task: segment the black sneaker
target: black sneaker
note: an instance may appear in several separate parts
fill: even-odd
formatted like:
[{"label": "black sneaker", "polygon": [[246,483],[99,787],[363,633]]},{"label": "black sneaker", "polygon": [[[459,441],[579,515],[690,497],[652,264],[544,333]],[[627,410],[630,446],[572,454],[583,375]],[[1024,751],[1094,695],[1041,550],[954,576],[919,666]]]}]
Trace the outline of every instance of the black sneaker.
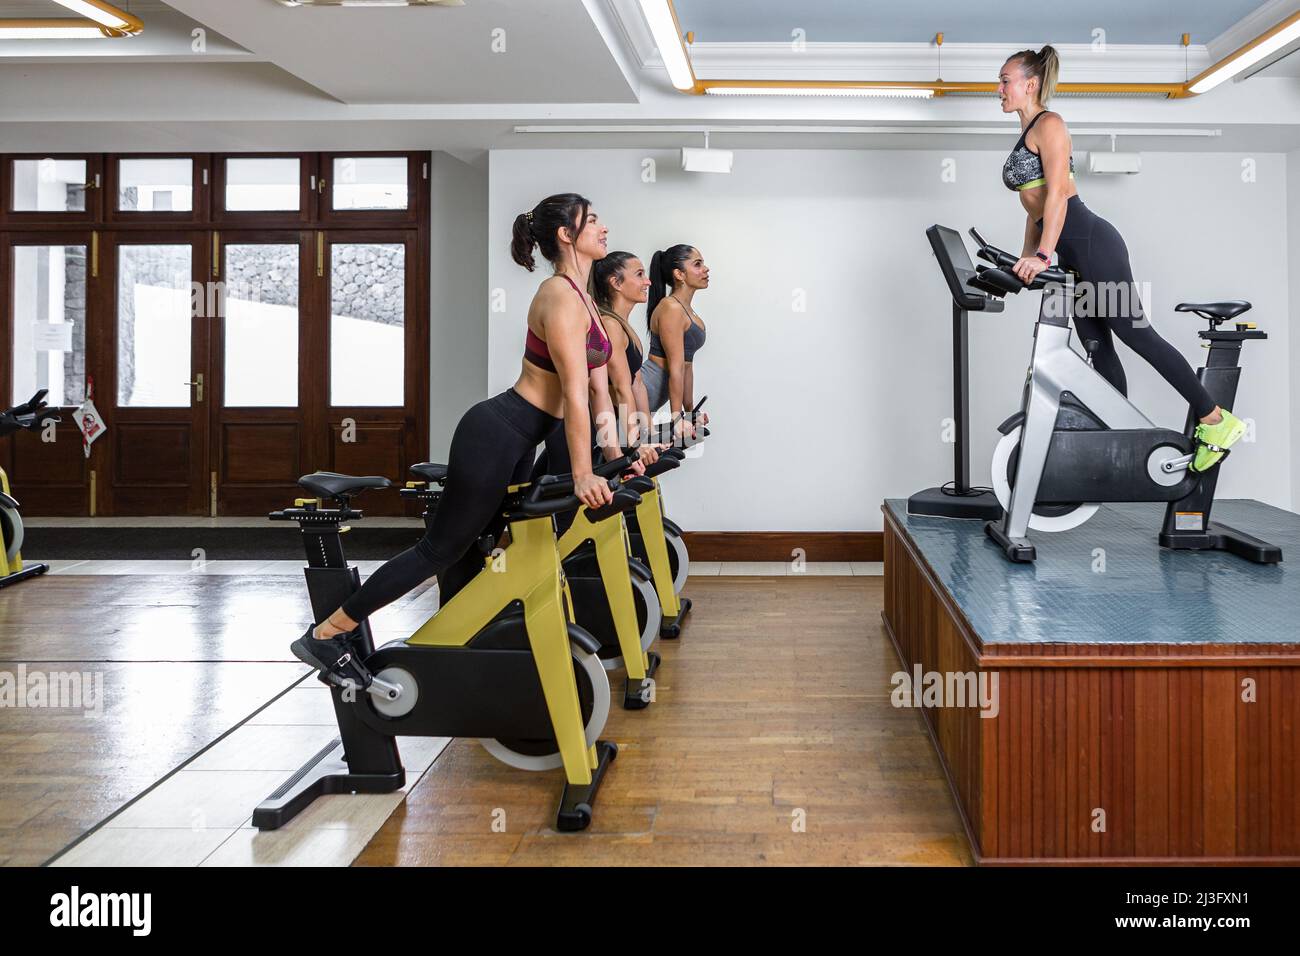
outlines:
[{"label": "black sneaker", "polygon": [[291,650],[298,659],[321,672],[320,680],[341,687],[353,686],[361,690],[367,689],[373,677],[353,651],[353,642],[356,632],[341,633],[327,639],[317,639],[314,635],[315,625],[308,627],[304,634],[291,644]]}]

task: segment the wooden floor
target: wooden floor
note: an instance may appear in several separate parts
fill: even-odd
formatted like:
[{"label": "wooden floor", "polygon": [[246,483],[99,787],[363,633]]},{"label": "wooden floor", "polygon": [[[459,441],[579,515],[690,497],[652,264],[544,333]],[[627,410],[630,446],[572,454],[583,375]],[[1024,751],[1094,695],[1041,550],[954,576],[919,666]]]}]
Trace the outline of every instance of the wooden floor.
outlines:
[{"label": "wooden floor", "polygon": [[[884,584],[880,576],[692,577],[687,587],[697,603],[681,642],[662,642],[657,702],[644,712],[613,711],[606,735],[622,747],[600,794],[590,831],[563,835],[551,829],[561,774],[532,774],[502,766],[471,741],[457,741],[438,759],[358,859],[360,864],[967,864],[971,861],[956,811],[918,713],[889,706],[890,675],[900,668],[880,624]],[[303,673],[286,646],[303,625],[305,598],[300,571],[289,575],[145,574],[53,575],[0,592],[0,672],[14,673],[21,662],[31,671],[102,673],[106,698],[99,717],[66,710],[0,708],[0,865],[38,865],[240,723]],[[429,596],[416,591],[375,616],[376,635],[381,641],[405,634],[428,613]],[[493,832],[493,810],[504,810],[504,832]]]},{"label": "wooden floor", "polygon": [[457,740],[439,758],[358,859],[358,865],[553,865],[970,864],[972,860],[946,783],[918,712],[891,707],[889,678],[900,667],[880,624],[884,580],[878,577],[790,577],[781,578],[693,578],[687,588],[696,606],[681,642],[659,642],[665,660],[658,674],[658,701],[644,712],[613,711],[605,736],[620,743],[620,752],[599,794],[592,827],[582,834],[559,834],[551,828],[562,775],[525,773],[502,766],[473,742]]}]

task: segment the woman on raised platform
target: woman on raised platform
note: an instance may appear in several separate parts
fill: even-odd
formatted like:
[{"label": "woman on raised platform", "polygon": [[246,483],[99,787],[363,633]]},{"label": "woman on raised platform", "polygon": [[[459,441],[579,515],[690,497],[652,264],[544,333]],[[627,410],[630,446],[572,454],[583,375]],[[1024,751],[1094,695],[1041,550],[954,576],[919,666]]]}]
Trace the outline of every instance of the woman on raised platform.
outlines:
[{"label": "woman on raised platform", "polygon": [[[1059,57],[1051,45],[1037,51],[1025,50],[1012,55],[1000,69],[998,91],[1003,112],[1019,114],[1022,133],[1003,166],[1003,185],[1017,193],[1027,214],[1022,256],[1013,271],[1028,285],[1048,266],[1056,253],[1060,264],[1096,290],[1124,286],[1123,296],[1090,295],[1093,306],[1077,308],[1073,319],[1080,338],[1098,343],[1092,354],[1093,367],[1122,394],[1127,395],[1127,380],[1111,333],[1149,363],[1187,401],[1200,423],[1195,430],[1197,445],[1192,471],[1205,471],[1220,461],[1227,449],[1243,436],[1247,426],[1229,411],[1216,405],[1185,358],[1153,329],[1137,297],[1127,247],[1117,229],[1085,206],[1076,189],[1069,131],[1061,116],[1045,108],[1058,82]],[[1112,315],[1112,297],[1120,304]]]}]

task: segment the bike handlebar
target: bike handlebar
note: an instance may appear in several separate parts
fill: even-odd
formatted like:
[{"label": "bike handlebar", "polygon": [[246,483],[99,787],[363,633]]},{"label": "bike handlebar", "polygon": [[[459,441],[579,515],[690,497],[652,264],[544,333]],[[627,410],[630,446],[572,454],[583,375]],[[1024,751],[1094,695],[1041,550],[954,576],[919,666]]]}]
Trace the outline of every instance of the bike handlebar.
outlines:
[{"label": "bike handlebar", "polygon": [[[1066,284],[1069,278],[1066,271],[1057,266],[1050,265],[1038,275],[1033,283],[1026,285],[1010,272],[1021,258],[992,245],[983,238],[975,227],[971,227],[969,233],[978,246],[977,256],[993,264],[997,269],[1010,273],[1018,287],[1014,289],[1006,288],[1006,292],[1015,292],[1025,288],[1039,289],[1048,284]],[[999,280],[991,280],[992,284],[1001,287]],[[991,270],[982,270],[979,276],[983,276]],[[987,288],[981,291],[994,291]]]},{"label": "bike handlebar", "polygon": [[[530,516],[554,515],[584,507],[583,502],[573,492],[573,476],[561,476],[545,475],[534,482],[523,502],[515,510],[519,513]],[[601,521],[634,507],[640,503],[640,493],[625,487],[615,478],[606,478],[607,485],[614,496],[612,502],[597,509],[587,509],[589,518],[593,521]]]}]

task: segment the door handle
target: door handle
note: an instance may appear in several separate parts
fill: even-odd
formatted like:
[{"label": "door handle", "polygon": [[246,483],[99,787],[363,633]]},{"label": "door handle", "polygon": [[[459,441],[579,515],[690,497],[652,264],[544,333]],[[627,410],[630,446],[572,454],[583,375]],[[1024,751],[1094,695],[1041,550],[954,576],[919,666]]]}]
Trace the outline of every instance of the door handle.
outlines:
[{"label": "door handle", "polygon": [[203,399],[204,377],[202,373],[197,373],[195,381],[188,381],[184,383],[191,386],[195,386],[197,390],[195,398],[197,403],[202,403]]}]

